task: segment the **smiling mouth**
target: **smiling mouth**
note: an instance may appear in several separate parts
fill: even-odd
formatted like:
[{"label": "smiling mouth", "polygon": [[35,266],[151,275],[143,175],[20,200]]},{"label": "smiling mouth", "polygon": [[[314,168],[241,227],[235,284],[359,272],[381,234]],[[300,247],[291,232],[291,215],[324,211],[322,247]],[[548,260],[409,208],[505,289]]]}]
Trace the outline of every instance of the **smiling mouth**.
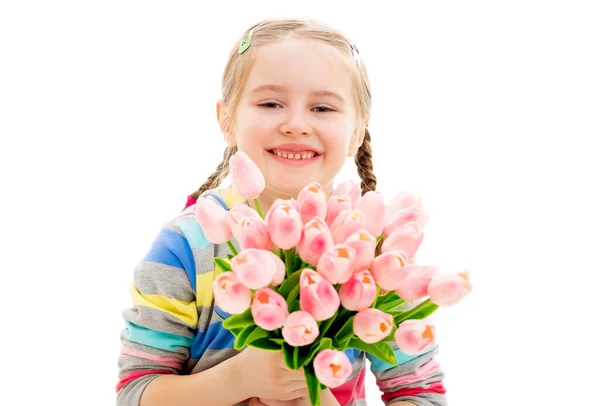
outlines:
[{"label": "smiling mouth", "polygon": [[308,160],[322,155],[314,151],[289,151],[281,149],[271,149],[273,150],[268,150],[268,152],[281,158],[285,158],[291,160]]}]

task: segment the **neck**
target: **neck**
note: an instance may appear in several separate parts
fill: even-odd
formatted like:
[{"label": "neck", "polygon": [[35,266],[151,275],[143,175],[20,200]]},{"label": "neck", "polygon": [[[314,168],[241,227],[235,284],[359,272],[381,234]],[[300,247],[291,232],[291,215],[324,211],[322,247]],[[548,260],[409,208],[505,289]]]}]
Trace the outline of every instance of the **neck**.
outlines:
[{"label": "neck", "polygon": [[[293,196],[286,194],[280,192],[272,189],[267,186],[263,192],[258,198],[261,207],[265,215],[265,216],[271,207],[277,199],[281,199],[286,200],[292,198],[297,199],[298,195],[300,191]],[[326,185],[322,186],[326,197],[329,198],[329,197],[333,191],[333,180]],[[256,210],[256,207],[253,201],[248,201],[248,205],[252,208]]]}]

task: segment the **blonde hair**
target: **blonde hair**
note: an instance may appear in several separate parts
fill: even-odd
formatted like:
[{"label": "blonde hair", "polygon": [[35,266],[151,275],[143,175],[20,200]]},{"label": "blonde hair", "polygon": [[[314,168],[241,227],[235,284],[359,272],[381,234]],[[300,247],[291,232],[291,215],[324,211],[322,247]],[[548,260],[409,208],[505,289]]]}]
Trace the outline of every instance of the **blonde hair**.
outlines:
[{"label": "blonde hair", "polygon": [[[232,49],[222,77],[222,89],[223,111],[228,118],[234,119],[236,110],[249,73],[255,60],[256,50],[264,45],[276,42],[286,37],[321,41],[332,46],[339,52],[349,58],[354,58],[358,53],[357,47],[353,45],[349,39],[335,29],[316,21],[307,20],[271,19],[260,22],[249,28],[241,40],[245,40],[249,32],[253,30],[250,47],[244,53],[238,54],[239,43]],[[363,119],[370,117],[371,107],[371,95],[370,84],[363,60],[358,60],[354,65],[352,75],[354,82],[355,98],[358,116]],[[361,189],[363,194],[371,190],[375,190],[377,182],[373,170],[370,132],[366,128],[364,139],[355,156],[355,161],[361,181]],[[228,162],[230,157],[237,151],[237,147],[227,147],[223,155],[223,160],[205,182],[191,196],[196,199],[207,190],[217,188],[229,172]]]}]

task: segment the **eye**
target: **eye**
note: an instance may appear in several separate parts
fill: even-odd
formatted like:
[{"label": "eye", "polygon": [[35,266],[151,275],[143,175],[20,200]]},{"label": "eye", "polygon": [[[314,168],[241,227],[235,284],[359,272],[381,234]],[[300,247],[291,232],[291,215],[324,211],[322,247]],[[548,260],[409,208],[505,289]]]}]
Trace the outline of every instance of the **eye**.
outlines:
[{"label": "eye", "polygon": [[316,110],[316,112],[331,112],[336,111],[326,106],[319,106],[317,107],[316,107],[312,110]]},{"label": "eye", "polygon": [[282,107],[282,106],[277,103],[273,102],[269,102],[265,103],[259,104],[260,107],[269,108],[267,109]]}]

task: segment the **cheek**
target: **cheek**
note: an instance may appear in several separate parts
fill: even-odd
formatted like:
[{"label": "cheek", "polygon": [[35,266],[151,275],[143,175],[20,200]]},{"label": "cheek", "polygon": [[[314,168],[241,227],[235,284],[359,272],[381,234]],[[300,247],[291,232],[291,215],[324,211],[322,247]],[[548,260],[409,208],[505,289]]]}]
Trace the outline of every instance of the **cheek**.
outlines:
[{"label": "cheek", "polygon": [[238,122],[235,135],[238,145],[243,149],[251,148],[255,149],[263,147],[263,141],[265,141],[272,132],[274,127],[273,120],[255,111],[250,110],[239,114],[237,118]]}]

